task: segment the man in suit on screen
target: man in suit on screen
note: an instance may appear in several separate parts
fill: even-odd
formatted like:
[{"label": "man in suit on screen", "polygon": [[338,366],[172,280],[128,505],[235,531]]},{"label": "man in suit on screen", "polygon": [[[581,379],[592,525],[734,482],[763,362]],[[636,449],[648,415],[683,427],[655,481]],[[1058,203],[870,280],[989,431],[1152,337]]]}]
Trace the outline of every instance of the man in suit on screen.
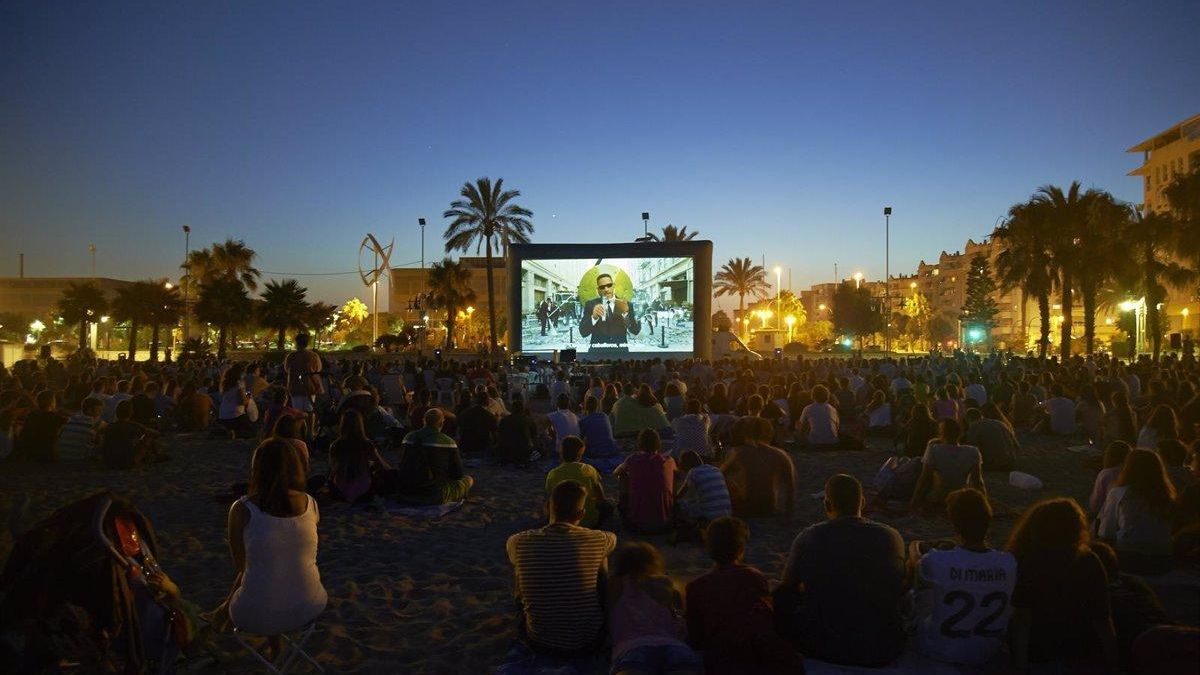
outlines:
[{"label": "man in suit on screen", "polygon": [[602,273],[597,276],[597,288],[600,296],[586,302],[579,326],[580,337],[591,337],[591,345],[624,344],[628,342],[628,335],[639,335],[641,327],[630,302],[615,297],[614,277],[607,273]]}]

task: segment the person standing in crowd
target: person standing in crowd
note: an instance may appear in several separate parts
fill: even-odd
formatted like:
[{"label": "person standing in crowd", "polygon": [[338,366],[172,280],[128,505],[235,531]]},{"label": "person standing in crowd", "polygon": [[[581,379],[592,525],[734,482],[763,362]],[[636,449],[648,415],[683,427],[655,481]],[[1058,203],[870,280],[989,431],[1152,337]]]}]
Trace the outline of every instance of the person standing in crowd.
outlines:
[{"label": "person standing in crowd", "polygon": [[315,398],[324,392],[324,385],[320,376],[323,366],[320,356],[309,348],[310,338],[308,333],[296,333],[294,340],[296,349],[285,358],[284,369],[288,393],[291,398],[291,406],[309,415],[307,433],[311,436],[314,432],[315,419],[312,415],[315,409]]}]

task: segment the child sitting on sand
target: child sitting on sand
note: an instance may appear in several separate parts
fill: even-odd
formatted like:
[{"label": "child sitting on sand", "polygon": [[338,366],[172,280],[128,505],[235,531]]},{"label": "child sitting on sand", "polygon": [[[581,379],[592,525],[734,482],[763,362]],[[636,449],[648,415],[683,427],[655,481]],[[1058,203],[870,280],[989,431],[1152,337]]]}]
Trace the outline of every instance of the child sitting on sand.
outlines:
[{"label": "child sitting on sand", "polygon": [[612,472],[621,482],[621,515],[626,528],[633,532],[650,533],[662,532],[670,527],[673,507],[673,490],[676,467],[675,461],[669,456],[661,453],[662,443],[657,431],[648,428],[642,430],[638,438],[637,450]]},{"label": "child sitting on sand", "polygon": [[577,436],[568,435],[562,439],[560,448],[561,464],[547,473],[546,486],[547,495],[552,494],[555,486],[564,481],[571,480],[578,482],[588,491],[584,517],[580,522],[580,526],[595,529],[605,522],[613,514],[613,504],[606,499],[599,472],[592,466],[580,461],[585,451],[585,443]]},{"label": "child sitting on sand", "polygon": [[734,517],[723,517],[710,522],[705,534],[705,546],[715,568],[686,585],[686,620],[689,644],[702,654],[707,672],[725,675],[745,673],[790,673],[803,672],[801,660],[792,648],[777,635],[773,623],[773,602],[767,578],[757,569],[742,563],[750,534],[745,521]]},{"label": "child sitting on sand", "polygon": [[670,578],[664,575],[662,558],[653,545],[642,542],[631,542],[623,545],[615,552],[608,590],[610,629],[613,645],[611,673],[679,674],[692,673],[698,675],[704,674],[704,661],[684,642],[683,599]]}]

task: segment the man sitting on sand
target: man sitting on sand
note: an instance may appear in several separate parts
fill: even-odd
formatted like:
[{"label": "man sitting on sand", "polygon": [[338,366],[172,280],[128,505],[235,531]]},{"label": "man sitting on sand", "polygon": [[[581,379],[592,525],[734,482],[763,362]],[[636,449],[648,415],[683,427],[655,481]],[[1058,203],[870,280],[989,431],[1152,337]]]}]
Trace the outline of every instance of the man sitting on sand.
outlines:
[{"label": "man sitting on sand", "polygon": [[785,452],[770,445],[774,430],[770,422],[761,418],[744,417],[735,422],[733,435],[743,440],[728,453],[721,467],[733,502],[734,514],[743,517],[761,517],[779,514],[782,501],[782,513],[789,516],[794,512],[795,479],[793,462]]},{"label": "man sitting on sand", "polygon": [[838,474],[826,481],[824,503],[828,519],[803,530],[793,542],[781,584],[775,595],[776,628],[805,656],[837,664],[876,667],[889,664],[903,652],[906,639],[901,611],[905,593],[905,550],[902,538],[893,528],[861,517],[864,502],[861,483],[850,475]]},{"label": "man sitting on sand", "polygon": [[520,639],[536,652],[569,657],[596,653],[601,649],[604,638],[604,609],[601,603],[600,579],[607,573],[606,557],[615,549],[616,535],[610,532],[586,529],[578,525],[586,511],[587,490],[575,481],[567,480],[556,485],[549,499],[549,525],[515,534],[507,540],[506,551],[515,573],[515,593],[521,616],[518,632]]},{"label": "man sitting on sand", "polygon": [[405,435],[402,446],[402,454],[398,468],[398,500],[408,503],[430,505],[449,503],[465,499],[474,485],[473,477],[464,475],[459,450],[454,440],[442,432],[444,418],[440,408],[429,408],[424,415],[424,427]]}]

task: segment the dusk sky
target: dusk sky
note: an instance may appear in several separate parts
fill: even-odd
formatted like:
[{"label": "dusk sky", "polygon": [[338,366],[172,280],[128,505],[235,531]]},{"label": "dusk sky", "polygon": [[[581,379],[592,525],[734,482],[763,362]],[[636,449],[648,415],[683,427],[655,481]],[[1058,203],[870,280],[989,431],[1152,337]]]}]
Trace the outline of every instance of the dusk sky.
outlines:
[{"label": "dusk sky", "polygon": [[[685,225],[715,243],[714,267],[743,254],[791,270],[795,289],[858,269],[874,278],[883,276],[883,205],[893,205],[891,269],[897,274],[988,234],[1009,206],[1044,184],[1076,180],[1140,202],[1141,183],[1125,174],[1141,161],[1126,148],[1200,111],[1200,1],[1110,3],[522,2],[393,3],[239,2],[149,3],[5,2],[0,10],[0,276],[17,274],[17,252],[24,252],[28,276],[88,276],[90,241],[97,245],[97,275],[123,278],[176,276],[185,251],[181,225],[191,225],[193,248],[234,236],[258,251],[266,277],[356,270],[358,243],[367,232],[396,240],[395,264],[420,260],[418,217],[427,217],[427,259],[441,257],[444,210],[465,180],[502,176],[534,213],[536,243],[628,241],[642,233],[641,211],[652,212],[651,226]],[[336,302],[368,296],[356,275],[298,276],[313,298]]]}]

